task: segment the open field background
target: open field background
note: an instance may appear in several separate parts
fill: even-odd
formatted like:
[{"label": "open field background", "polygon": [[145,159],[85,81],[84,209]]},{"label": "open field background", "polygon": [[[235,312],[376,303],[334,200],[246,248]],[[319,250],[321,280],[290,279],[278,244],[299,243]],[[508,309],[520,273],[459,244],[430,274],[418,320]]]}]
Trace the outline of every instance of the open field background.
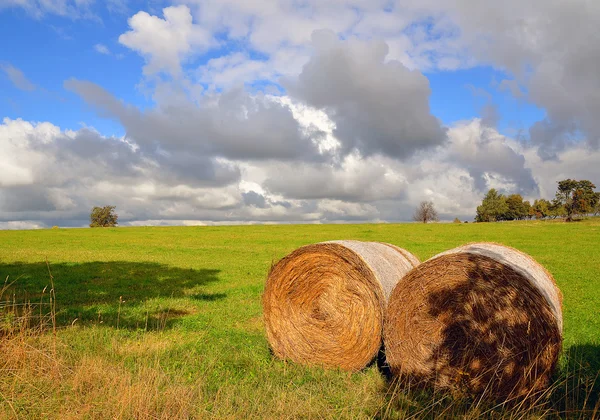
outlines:
[{"label": "open field background", "polygon": [[0,278],[13,284],[2,294],[3,308],[19,308],[19,302],[32,302],[32,320],[49,312],[50,282],[46,258],[55,282],[57,334],[18,334],[0,339],[0,417],[122,418],[223,417],[326,417],[337,418],[429,416],[460,412],[472,417],[508,414],[503,408],[469,407],[470,402],[450,402],[446,399],[391,393],[375,365],[355,374],[304,367],[278,361],[271,356],[262,326],[261,294],[270,264],[301,245],[333,239],[352,239],[388,242],[407,249],[423,260],[453,247],[472,241],[493,241],[512,246],[533,256],[553,274],[564,295],[564,354],[550,403],[541,413],[588,418],[594,416],[600,379],[591,387],[600,366],[600,220],[592,219],[577,223],[537,222],[462,224],[292,225],[212,227],[157,227],[98,229],[62,229],[31,231],[0,231]]}]

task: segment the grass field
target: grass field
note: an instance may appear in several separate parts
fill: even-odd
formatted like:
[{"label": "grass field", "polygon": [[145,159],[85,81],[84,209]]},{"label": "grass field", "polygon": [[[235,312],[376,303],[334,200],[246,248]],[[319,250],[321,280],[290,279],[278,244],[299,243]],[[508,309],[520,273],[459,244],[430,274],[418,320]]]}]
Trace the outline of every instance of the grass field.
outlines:
[{"label": "grass field", "polygon": [[[197,227],[158,227],[95,229],[61,229],[30,231],[0,231],[0,278],[13,284],[2,295],[5,324],[10,323],[10,312],[22,302],[31,302],[31,319],[44,318],[49,329],[43,333],[18,332],[0,337],[0,417],[39,418],[125,418],[224,417],[311,418],[428,417],[463,414],[469,417],[511,415],[509,409],[482,404],[474,408],[469,402],[391,391],[374,365],[356,374],[305,367],[275,360],[269,351],[262,324],[261,295],[270,264],[301,245],[333,239],[351,239],[389,242],[407,249],[424,260],[444,250],[472,241],[492,241],[509,245],[530,254],[553,274],[564,295],[564,353],[550,402],[536,411],[547,415],[592,418],[598,399],[598,383],[591,387],[600,366],[600,220],[594,219],[577,223],[547,222],[524,222],[489,224],[406,224]],[[52,333],[50,279],[46,258],[52,275],[56,299],[56,333]]]}]

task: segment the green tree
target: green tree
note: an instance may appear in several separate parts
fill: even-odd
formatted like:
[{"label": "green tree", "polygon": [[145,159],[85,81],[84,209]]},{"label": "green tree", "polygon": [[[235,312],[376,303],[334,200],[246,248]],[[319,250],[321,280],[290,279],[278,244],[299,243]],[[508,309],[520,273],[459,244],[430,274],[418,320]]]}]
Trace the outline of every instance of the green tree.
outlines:
[{"label": "green tree", "polygon": [[521,220],[525,218],[528,214],[528,209],[523,200],[522,196],[518,194],[512,194],[506,198],[507,211],[502,217],[503,220]]},{"label": "green tree", "polygon": [[508,206],[506,202],[506,197],[505,197],[492,188],[488,192],[482,201],[481,205],[477,207],[476,222],[491,222],[499,220],[508,212]]},{"label": "green tree", "polygon": [[114,211],[117,206],[111,206],[97,207],[97,206],[92,209],[90,216],[90,227],[113,227],[118,224],[117,220],[118,216]]},{"label": "green tree", "polygon": [[566,217],[566,211],[564,206],[561,202],[561,201],[555,198],[556,199],[553,199],[549,207],[549,217],[555,219],[558,217]]},{"label": "green tree", "polygon": [[532,207],[534,216],[537,219],[543,219],[550,216],[550,207],[551,203],[548,200],[544,199],[535,199]]},{"label": "green tree", "polygon": [[531,202],[527,200],[523,202],[523,207],[525,214],[524,218],[529,219],[531,219],[532,215],[531,209],[532,207]]},{"label": "green tree", "polygon": [[561,204],[564,208],[566,215],[566,220],[571,221],[574,216],[588,214],[592,212],[600,199],[600,195],[593,190],[597,187],[593,183],[588,180],[579,180],[567,179],[558,182],[558,188],[556,194],[556,202]]}]

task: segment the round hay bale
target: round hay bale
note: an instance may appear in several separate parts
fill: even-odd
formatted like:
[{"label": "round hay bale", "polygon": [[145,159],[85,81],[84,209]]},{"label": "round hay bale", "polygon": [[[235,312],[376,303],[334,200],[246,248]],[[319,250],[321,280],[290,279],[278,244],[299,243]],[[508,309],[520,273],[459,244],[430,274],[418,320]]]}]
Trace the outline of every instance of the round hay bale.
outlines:
[{"label": "round hay bale", "polygon": [[387,301],[395,283],[419,263],[418,259],[407,251],[389,244],[353,241],[334,241],[304,246],[294,251],[273,266],[267,278],[263,301],[264,317],[267,335],[273,353],[280,358],[304,364],[339,368],[353,371],[361,369],[373,360],[381,346],[384,314]]},{"label": "round hay bale", "polygon": [[532,396],[546,388],[557,362],[562,343],[562,295],[550,273],[529,256],[512,248],[490,243],[475,243],[444,252],[419,265],[399,282],[390,298],[384,332],[387,361],[393,374],[409,382],[464,394],[481,395],[497,399],[508,399]]}]

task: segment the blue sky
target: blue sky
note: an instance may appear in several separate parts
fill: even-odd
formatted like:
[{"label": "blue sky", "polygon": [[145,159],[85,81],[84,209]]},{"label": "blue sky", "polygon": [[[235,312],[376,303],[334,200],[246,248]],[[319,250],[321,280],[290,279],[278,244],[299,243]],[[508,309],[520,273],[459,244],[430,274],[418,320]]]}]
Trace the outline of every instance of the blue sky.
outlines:
[{"label": "blue sky", "polygon": [[[95,113],[88,110],[77,97],[63,88],[64,81],[74,77],[97,82],[127,102],[142,103],[146,100],[135,87],[140,81],[140,69],[144,60],[119,46],[115,39],[127,28],[126,16],[103,16],[103,21],[87,20],[73,20],[61,17],[50,16],[41,20],[33,19],[21,9],[16,8],[0,11],[0,38],[11,41],[2,50],[0,60],[19,68],[38,89],[33,92],[20,91],[4,74],[0,81],[0,86],[5,95],[0,107],[0,113],[5,116],[36,121],[51,121],[63,128],[76,129],[83,123],[110,130],[109,134],[123,130],[96,117]],[[99,43],[104,44],[116,54],[122,54],[122,58],[100,54],[93,47]]]},{"label": "blue sky", "polygon": [[[600,83],[600,75],[582,70],[576,62],[600,60],[596,32],[574,31],[573,22],[593,22],[600,9],[587,3],[548,5],[541,0],[517,19],[518,1],[492,9],[485,1],[469,8],[451,7],[443,1],[431,0],[416,6],[412,2],[342,1],[329,4],[308,0],[300,10],[282,0],[246,3],[242,0],[112,1],[6,0],[0,4],[0,116],[7,121],[0,126],[0,143],[6,149],[4,165],[15,171],[0,180],[0,226],[46,226],[51,217],[78,226],[90,203],[107,198],[102,181],[124,185],[116,200],[126,211],[129,223],[205,223],[271,221],[407,220],[417,200],[433,199],[447,218],[469,216],[486,187],[521,193],[528,198],[552,195],[557,176],[597,176],[593,164],[575,166],[566,146],[573,145],[593,163],[600,138],[599,101],[592,93]],[[104,147],[121,168],[132,168],[117,177],[112,161],[100,162],[107,178],[91,186],[81,174],[48,183],[36,181],[35,156],[49,152],[48,159],[85,172],[82,151]],[[283,186],[281,173],[303,172],[309,180],[327,173],[332,185],[317,193],[318,185]],[[12,198],[22,185],[26,178],[29,198],[21,209]],[[45,138],[52,132],[53,152],[35,146],[36,135]],[[376,192],[364,193],[363,180],[382,185]],[[176,202],[167,200],[169,190],[179,190]],[[123,150],[119,140],[133,147],[133,156]],[[157,213],[146,209],[152,202],[159,202]],[[431,168],[428,176],[418,175],[424,167]],[[65,144],[62,137],[77,139]],[[539,22],[553,22],[551,29]]]}]

